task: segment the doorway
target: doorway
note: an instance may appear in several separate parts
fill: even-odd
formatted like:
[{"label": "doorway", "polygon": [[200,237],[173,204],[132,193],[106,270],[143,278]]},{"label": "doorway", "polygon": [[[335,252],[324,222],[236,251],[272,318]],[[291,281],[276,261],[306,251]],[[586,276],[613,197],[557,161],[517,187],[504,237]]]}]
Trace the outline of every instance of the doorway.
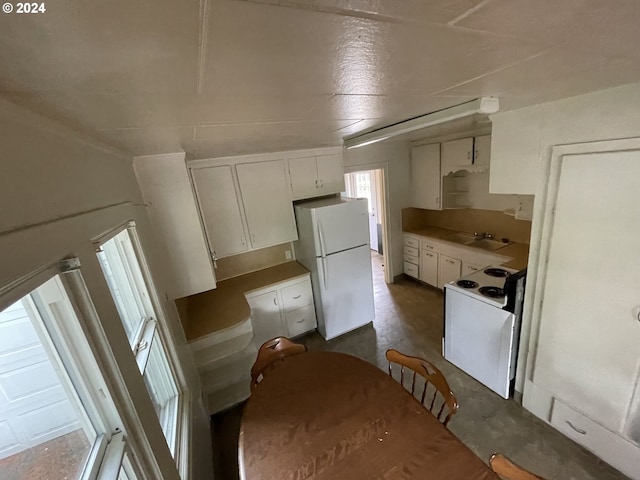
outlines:
[{"label": "doorway", "polygon": [[374,278],[387,283],[391,283],[390,274],[385,256],[387,248],[386,233],[386,220],[385,209],[386,205],[385,184],[385,168],[375,169],[357,169],[345,174],[345,183],[346,189],[345,196],[355,198],[366,198],[368,202],[370,245]]}]

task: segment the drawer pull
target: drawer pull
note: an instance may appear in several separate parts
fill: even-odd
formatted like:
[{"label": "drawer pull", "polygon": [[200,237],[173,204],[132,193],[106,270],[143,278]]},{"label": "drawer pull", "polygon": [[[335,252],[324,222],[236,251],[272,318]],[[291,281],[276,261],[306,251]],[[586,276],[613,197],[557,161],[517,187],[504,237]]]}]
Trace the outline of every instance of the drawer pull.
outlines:
[{"label": "drawer pull", "polygon": [[586,435],[587,433],[587,431],[577,427],[573,425],[570,421],[566,420],[566,422],[573,430],[582,435]]},{"label": "drawer pull", "polygon": [[299,324],[304,322],[304,321],[307,319],[303,318],[295,322]]},{"label": "drawer pull", "polygon": [[292,298],[295,300],[300,298],[301,296],[301,294],[298,295]]}]

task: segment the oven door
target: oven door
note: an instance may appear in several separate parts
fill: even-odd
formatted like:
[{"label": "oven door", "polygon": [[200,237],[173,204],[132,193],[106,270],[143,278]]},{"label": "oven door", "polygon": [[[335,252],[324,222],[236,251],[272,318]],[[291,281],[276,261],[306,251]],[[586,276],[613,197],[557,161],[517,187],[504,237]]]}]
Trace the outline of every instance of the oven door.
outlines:
[{"label": "oven door", "polygon": [[515,315],[509,312],[482,301],[479,297],[462,293],[453,289],[447,289],[445,300],[445,324],[444,357],[449,361],[503,397],[509,399],[510,389],[510,375],[514,337]]}]

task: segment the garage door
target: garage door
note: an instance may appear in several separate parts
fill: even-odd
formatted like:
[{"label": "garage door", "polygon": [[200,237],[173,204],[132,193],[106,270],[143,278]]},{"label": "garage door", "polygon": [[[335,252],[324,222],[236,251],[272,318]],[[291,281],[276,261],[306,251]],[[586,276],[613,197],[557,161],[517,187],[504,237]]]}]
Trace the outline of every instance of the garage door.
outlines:
[{"label": "garage door", "polygon": [[4,458],[80,428],[77,414],[59,378],[64,378],[51,361],[32,321],[22,300],[0,312],[0,459]]}]

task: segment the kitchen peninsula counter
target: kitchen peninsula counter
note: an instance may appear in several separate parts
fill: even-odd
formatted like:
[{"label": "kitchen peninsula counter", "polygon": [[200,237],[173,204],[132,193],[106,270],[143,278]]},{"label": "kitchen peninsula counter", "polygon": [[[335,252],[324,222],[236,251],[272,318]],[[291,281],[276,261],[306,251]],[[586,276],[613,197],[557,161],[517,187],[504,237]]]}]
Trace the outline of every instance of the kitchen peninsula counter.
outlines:
[{"label": "kitchen peninsula counter", "polygon": [[176,300],[177,307],[182,316],[186,316],[185,329],[187,340],[192,341],[211,333],[220,331],[238,324],[248,319],[250,315],[250,308],[245,297],[246,293],[310,274],[307,269],[294,260],[285,263],[218,282],[216,289]]}]

